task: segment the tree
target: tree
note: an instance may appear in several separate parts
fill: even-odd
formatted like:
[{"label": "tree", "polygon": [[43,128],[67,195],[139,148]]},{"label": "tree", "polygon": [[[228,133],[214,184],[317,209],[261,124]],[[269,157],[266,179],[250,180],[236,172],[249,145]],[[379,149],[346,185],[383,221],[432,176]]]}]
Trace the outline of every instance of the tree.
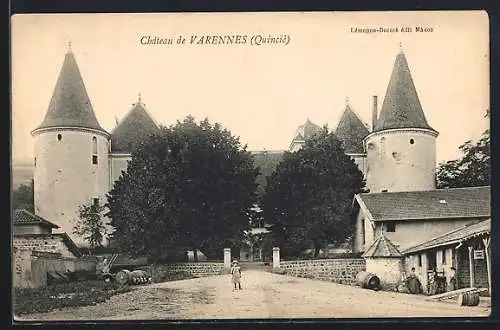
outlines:
[{"label": "tree", "polygon": [[103,241],[106,235],[106,229],[103,217],[105,210],[105,206],[98,203],[93,202],[91,203],[85,203],[79,206],[79,216],[76,221],[74,226],[73,233],[80,236],[89,243],[90,250],[94,250],[99,247],[103,246]]},{"label": "tree", "polygon": [[437,171],[437,184],[438,188],[452,188],[469,187],[490,185],[491,175],[491,168],[490,161],[491,157],[490,144],[490,137],[489,130],[486,130],[477,142],[467,141],[459,147],[460,150],[463,155],[461,158],[445,162],[440,164]]},{"label": "tree", "polygon": [[363,176],[351,158],[344,153],[341,143],[334,134],[324,127],[321,132],[308,139],[302,149],[294,153],[286,152],[283,159],[274,172],[268,179],[263,203],[264,217],[268,223],[273,223],[272,233],[283,248],[284,253],[297,256],[303,249],[313,247],[315,257],[320,248],[328,243],[338,243],[342,242],[353,233],[354,225],[350,219],[350,208],[354,194],[361,192],[365,184]]},{"label": "tree", "polygon": [[191,116],[169,128],[161,127],[160,131],[141,144],[134,152],[126,172],[120,178],[108,196],[109,215],[115,231],[113,238],[118,245],[136,255],[146,254],[153,260],[161,260],[169,250],[180,247],[195,251],[199,249],[210,258],[221,255],[224,247],[230,246],[242,238],[243,232],[248,226],[248,214],[256,198],[255,192],[256,186],[255,179],[258,173],[254,166],[251,155],[230,132],[217,123],[213,125],[206,119],[198,123]]},{"label": "tree", "polygon": [[21,184],[18,189],[13,191],[12,196],[12,206],[13,210],[20,209],[25,209],[31,212],[34,212],[34,182],[32,179],[30,185]]}]

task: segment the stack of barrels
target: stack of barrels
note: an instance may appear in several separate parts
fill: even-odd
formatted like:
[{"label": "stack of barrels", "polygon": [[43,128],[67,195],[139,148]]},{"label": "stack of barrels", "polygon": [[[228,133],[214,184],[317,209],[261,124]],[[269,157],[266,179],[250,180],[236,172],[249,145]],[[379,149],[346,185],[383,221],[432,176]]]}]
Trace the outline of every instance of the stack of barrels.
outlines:
[{"label": "stack of barrels", "polygon": [[144,270],[137,270],[131,271],[124,269],[122,270],[121,270],[117,273],[115,278],[116,282],[122,285],[136,285],[150,283],[151,279]]}]

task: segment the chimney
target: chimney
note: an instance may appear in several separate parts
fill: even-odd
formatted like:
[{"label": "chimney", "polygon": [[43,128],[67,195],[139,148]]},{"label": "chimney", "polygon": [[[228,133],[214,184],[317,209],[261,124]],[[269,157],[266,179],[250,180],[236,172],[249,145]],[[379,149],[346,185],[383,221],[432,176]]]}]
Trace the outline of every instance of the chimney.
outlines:
[{"label": "chimney", "polygon": [[378,113],[378,100],[376,94],[374,97],[373,95],[373,100],[372,117],[372,131],[376,130],[375,129],[376,124],[378,117],[377,119]]}]

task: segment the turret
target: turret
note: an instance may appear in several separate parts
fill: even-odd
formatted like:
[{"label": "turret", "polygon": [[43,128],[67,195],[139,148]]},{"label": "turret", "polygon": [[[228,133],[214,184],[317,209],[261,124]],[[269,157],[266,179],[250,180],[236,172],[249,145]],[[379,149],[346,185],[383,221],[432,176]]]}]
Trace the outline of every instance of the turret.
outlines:
[{"label": "turret", "polygon": [[367,155],[367,163],[366,174],[367,186],[371,192],[429,190],[435,189],[436,145],[436,138],[439,133],[428,124],[418,97],[405,54],[401,51],[396,58],[379,117],[373,112],[373,130],[364,140],[365,148]]},{"label": "turret", "polygon": [[34,193],[35,213],[40,216],[53,222],[60,226],[60,231],[65,232],[73,238],[77,244],[82,244],[83,240],[73,234],[74,223],[78,216],[78,207],[84,203],[105,203],[105,194],[109,191],[108,163],[109,134],[100,125],[95,115],[73,52],[70,46],[65,56],[63,64],[45,116],[40,126],[33,130],[35,160],[34,183]]},{"label": "turret", "polygon": [[305,140],[309,138],[321,130],[321,127],[313,123],[308,119],[307,119],[305,123],[299,126],[296,131],[289,148],[289,151],[294,152],[300,150],[305,143]]},{"label": "turret", "polygon": [[369,130],[360,118],[354,111],[349,104],[348,100],[346,100],[346,106],[341,118],[335,130],[335,134],[342,143],[345,153],[351,157],[357,165],[361,172],[365,173],[365,158],[366,156],[363,149],[363,139],[369,134]]},{"label": "turret", "polygon": [[141,95],[139,94],[138,100],[124,117],[111,132],[110,176],[110,187],[113,187],[115,181],[119,179],[121,173],[127,169],[128,163],[132,156],[132,152],[144,141],[151,135],[159,132],[159,127],[142,102]]}]

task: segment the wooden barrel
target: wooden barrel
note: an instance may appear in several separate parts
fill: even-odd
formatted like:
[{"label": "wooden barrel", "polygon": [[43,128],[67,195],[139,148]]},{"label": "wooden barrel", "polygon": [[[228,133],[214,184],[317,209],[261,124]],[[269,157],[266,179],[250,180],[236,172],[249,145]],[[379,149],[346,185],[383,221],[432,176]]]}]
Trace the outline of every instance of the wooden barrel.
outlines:
[{"label": "wooden barrel", "polygon": [[479,305],[480,297],[478,292],[464,292],[466,293],[461,293],[458,298],[458,305],[463,306],[475,306]]},{"label": "wooden barrel", "polygon": [[116,282],[122,285],[129,284],[131,277],[131,272],[125,269],[121,269],[116,275],[115,278]]},{"label": "wooden barrel", "polygon": [[374,274],[364,271],[362,271],[357,274],[356,279],[357,283],[360,287],[369,289],[378,290],[380,289],[380,279]]}]

